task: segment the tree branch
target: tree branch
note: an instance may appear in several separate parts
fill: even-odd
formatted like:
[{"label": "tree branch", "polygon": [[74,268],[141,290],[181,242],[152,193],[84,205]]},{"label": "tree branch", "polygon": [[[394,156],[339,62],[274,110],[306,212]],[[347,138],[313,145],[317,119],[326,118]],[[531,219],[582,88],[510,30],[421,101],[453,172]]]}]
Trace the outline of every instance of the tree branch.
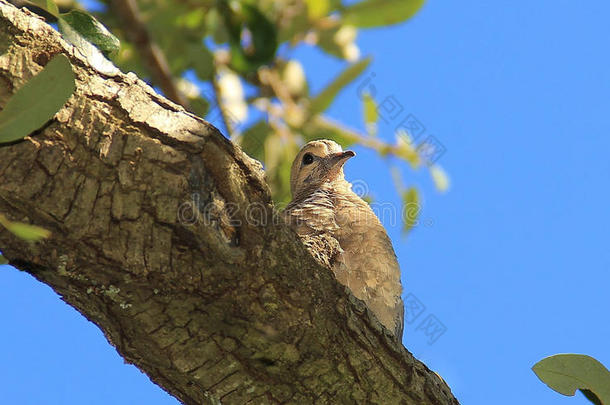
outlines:
[{"label": "tree branch", "polygon": [[37,224],[54,232],[50,238],[38,243],[27,243],[0,228],[0,247],[10,263],[52,287],[69,304],[101,328],[107,338],[125,360],[136,365],[156,383],[185,404],[219,403],[301,403],[458,404],[445,383],[392,338],[362,303],[337,282],[329,269],[318,266],[292,231],[276,219],[262,167],[225,138],[214,127],[157,94],[132,74],[101,75],[40,18],[0,1],[0,105],[57,53],[69,55],[77,80],[77,91],[48,125],[21,142],[0,146],[0,211],[10,219]]},{"label": "tree branch", "polygon": [[226,130],[229,137],[232,137],[234,133],[234,129],[231,118],[224,103],[223,102],[221,93],[222,93],[220,86],[218,82],[217,71],[215,67],[214,73],[211,79],[211,83],[212,83],[215,102],[219,110],[221,118]]}]

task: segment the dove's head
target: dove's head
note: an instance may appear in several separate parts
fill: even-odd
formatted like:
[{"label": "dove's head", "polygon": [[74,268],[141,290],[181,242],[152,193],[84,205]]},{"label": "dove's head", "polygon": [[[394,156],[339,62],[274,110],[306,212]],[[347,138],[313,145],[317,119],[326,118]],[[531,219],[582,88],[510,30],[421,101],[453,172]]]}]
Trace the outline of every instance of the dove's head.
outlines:
[{"label": "dove's head", "polygon": [[332,182],[336,180],[344,180],[343,165],[347,160],[356,154],[351,151],[343,151],[341,147],[333,141],[329,140],[316,140],[308,143],[304,146],[297,155],[292,165],[290,181],[292,196],[298,195],[301,191],[315,187],[327,182]]}]

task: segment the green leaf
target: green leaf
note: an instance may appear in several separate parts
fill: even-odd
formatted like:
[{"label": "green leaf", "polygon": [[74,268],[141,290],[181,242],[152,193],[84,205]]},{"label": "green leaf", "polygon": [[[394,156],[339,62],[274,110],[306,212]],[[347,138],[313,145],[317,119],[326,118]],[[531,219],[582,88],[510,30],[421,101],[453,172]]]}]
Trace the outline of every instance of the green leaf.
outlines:
[{"label": "green leaf", "polygon": [[132,44],[128,42],[123,42],[120,50],[114,61],[121,70],[125,72],[133,72],[139,77],[145,78],[149,74],[143,65],[136,50]]},{"label": "green leaf", "polygon": [[36,241],[50,236],[51,232],[43,228],[36,226],[23,223],[16,222],[12,222],[11,225],[7,229],[20,238],[29,241]]},{"label": "green leaf", "polygon": [[363,111],[365,124],[369,135],[376,135],[377,131],[378,113],[377,105],[375,101],[369,93],[364,93],[362,100],[363,102]]},{"label": "green leaf", "polygon": [[54,116],[59,109],[65,104],[75,89],[75,77],[68,58],[62,54],[58,54],[46,65],[44,69],[22,86],[9,100],[0,114],[0,143],[11,142],[23,138],[41,127]]},{"label": "green leaf", "polygon": [[265,170],[272,192],[272,197],[278,207],[284,207],[289,202],[291,197],[290,182],[290,174],[292,162],[299,149],[298,145],[294,141],[294,139],[284,139],[276,134],[269,135],[265,142]]},{"label": "green leaf", "polygon": [[[275,25],[263,14],[255,7],[251,5],[234,1],[229,2],[219,2],[219,9],[224,18],[225,24],[229,34],[229,40],[231,56],[231,67],[236,71],[243,74],[249,73],[254,71],[260,66],[273,62],[278,45],[277,31]],[[244,47],[242,43],[242,34],[245,28],[249,31],[251,43]]]},{"label": "green leaf", "polygon": [[212,53],[203,45],[202,41],[199,47],[193,47],[189,49],[189,56],[192,60],[191,59],[191,64],[197,75],[201,80],[211,80],[213,76],[214,68],[214,58]]},{"label": "green leaf", "polygon": [[62,18],[58,18],[58,27],[65,39],[75,46],[80,53],[85,57],[91,66],[92,66],[100,72],[107,75],[115,75],[119,70],[107,59],[99,48],[98,48],[88,40]]},{"label": "green leaf", "polygon": [[357,143],[359,138],[358,135],[346,129],[318,117],[308,122],[301,128],[301,132],[305,141],[307,142],[312,140],[321,139],[329,139],[335,141],[344,148],[348,147],[353,144]]},{"label": "green leaf", "polygon": [[416,225],[417,225],[420,208],[418,193],[416,188],[411,187],[403,192],[404,215],[403,230],[404,232],[408,232]]},{"label": "green leaf", "polygon": [[26,224],[25,223],[9,221],[5,216],[0,214],[0,224],[21,239],[29,241],[36,241],[44,238],[48,238],[51,234],[51,232],[45,229],[38,226]]},{"label": "green leaf", "polygon": [[[67,36],[69,41],[78,46],[79,41],[76,43],[72,42],[73,32],[74,31],[85,40],[94,45],[106,56],[115,56],[118,52],[120,48],[120,41],[102,24],[90,14],[79,10],[71,10],[69,13],[61,14],[58,23],[60,30],[63,34]],[[73,30],[66,30],[67,25]]]},{"label": "green leaf", "polygon": [[0,265],[8,264],[9,263],[7,259],[2,255],[0,253]]},{"label": "green leaf", "polygon": [[315,115],[325,111],[332,103],[341,90],[354,80],[367,68],[371,61],[370,56],[349,66],[340,74],[323,90],[311,100],[310,109],[310,114]]},{"label": "green leaf", "polygon": [[282,24],[279,25],[278,39],[278,43],[289,42],[293,45],[295,45],[302,40],[304,35],[311,29],[311,24],[307,14],[305,13],[295,13],[292,15],[288,15],[282,20]]},{"label": "green leaf", "polygon": [[189,9],[187,8],[179,11],[179,15],[176,20],[179,25],[191,29],[198,30],[205,27],[205,23],[206,11],[204,8],[199,8]]},{"label": "green leaf", "polygon": [[[541,360],[532,367],[532,369],[539,379],[546,384],[552,389],[566,396],[573,396],[577,389],[583,390],[583,393],[588,399],[591,392],[604,404],[610,404],[610,372],[598,361],[590,356],[577,354],[558,354]],[[586,395],[584,390],[589,391]]]},{"label": "green leaf", "polygon": [[215,44],[222,44],[228,42],[228,33],[222,16],[219,10],[215,8],[211,8],[208,12],[205,17],[205,23],[206,33],[211,36]]},{"label": "green leaf", "polygon": [[446,173],[441,167],[437,165],[430,166],[430,173],[433,179],[435,185],[438,191],[443,192],[447,191],[449,187],[449,179]]},{"label": "green leaf", "polygon": [[264,147],[266,139],[273,131],[265,119],[263,119],[254,124],[244,131],[240,139],[240,146],[248,155],[259,160],[264,160]]},{"label": "green leaf", "polygon": [[190,110],[195,114],[200,117],[205,117],[209,110],[210,105],[208,100],[202,97],[196,97],[198,98],[189,99],[190,106]]},{"label": "green leaf", "polygon": [[343,20],[345,24],[351,24],[358,27],[366,28],[384,26],[396,24],[406,21],[414,15],[424,4],[425,0],[365,0],[345,8],[343,12]]},{"label": "green leaf", "polygon": [[329,0],[305,0],[307,7],[307,13],[310,20],[316,20],[321,18],[325,16],[329,13],[331,5]]},{"label": "green leaf", "polygon": [[322,50],[328,54],[341,59],[345,59],[343,52],[343,47],[335,42],[335,36],[337,32],[341,27],[333,27],[328,29],[324,29],[317,32],[318,36],[317,44]]},{"label": "green leaf", "polygon": [[41,8],[45,10],[54,16],[57,17],[59,16],[59,11],[57,6],[53,0],[30,0],[30,2]]}]

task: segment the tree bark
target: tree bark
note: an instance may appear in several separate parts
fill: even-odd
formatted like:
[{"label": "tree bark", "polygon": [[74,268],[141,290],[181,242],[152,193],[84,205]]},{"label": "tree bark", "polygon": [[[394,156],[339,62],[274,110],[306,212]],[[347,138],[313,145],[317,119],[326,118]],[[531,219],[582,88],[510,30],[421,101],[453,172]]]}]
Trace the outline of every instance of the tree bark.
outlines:
[{"label": "tree bark", "polygon": [[53,288],[63,299],[100,328],[125,361],[135,364],[157,384],[185,404],[300,403],[458,404],[445,382],[415,358],[384,329],[364,305],[334,279],[332,272],[316,263],[293,232],[277,219],[261,165],[247,156],[208,123],[157,94],[132,74],[100,72],[38,17],[0,0],[0,106],[58,52],[69,56],[77,79],[77,91],[47,125],[21,142],[0,146],[0,211],[10,219],[39,225],[53,231],[50,238],[31,244],[0,228],[0,248],[10,263]]}]

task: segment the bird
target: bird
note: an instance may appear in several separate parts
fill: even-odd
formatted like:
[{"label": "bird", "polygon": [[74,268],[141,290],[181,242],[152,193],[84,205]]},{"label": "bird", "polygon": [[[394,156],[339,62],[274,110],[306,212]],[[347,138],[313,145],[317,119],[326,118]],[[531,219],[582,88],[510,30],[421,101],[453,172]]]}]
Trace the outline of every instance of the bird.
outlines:
[{"label": "bird", "polygon": [[331,140],[324,139],[307,142],[296,155],[291,167],[290,184],[292,200],[282,212],[284,219],[296,232],[315,259],[332,270],[337,280],[349,289],[355,297],[363,301],[377,318],[398,340],[402,341],[404,313],[400,269],[392,243],[385,229],[367,202],[354,192],[351,184],[345,179],[343,167],[347,160],[355,156],[355,152],[348,150],[344,151],[340,145]]}]

